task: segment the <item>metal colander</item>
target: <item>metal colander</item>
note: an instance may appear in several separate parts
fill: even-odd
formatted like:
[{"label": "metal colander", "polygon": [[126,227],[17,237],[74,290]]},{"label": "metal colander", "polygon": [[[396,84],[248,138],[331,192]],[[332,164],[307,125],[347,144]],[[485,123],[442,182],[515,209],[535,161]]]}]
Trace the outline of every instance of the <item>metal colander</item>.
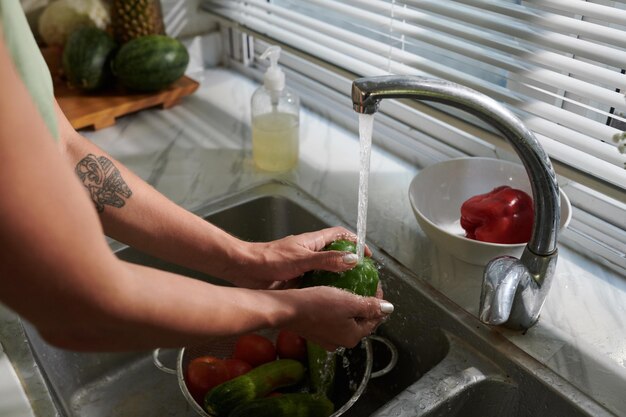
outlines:
[{"label": "metal colander", "polygon": [[[337,417],[342,415],[357,401],[364,391],[370,379],[382,376],[391,371],[397,362],[397,348],[388,340],[380,336],[372,335],[363,339],[357,347],[350,349],[339,349],[336,368],[335,385],[331,399],[335,405],[336,410],[330,417]],[[208,355],[223,358],[231,357],[238,337],[227,337],[208,341],[202,345],[180,349],[177,356],[176,369],[169,368],[162,363],[159,358],[159,348],[153,352],[153,360],[156,367],[163,371],[177,376],[179,387],[183,395],[191,407],[199,415],[205,417],[215,417],[204,410],[201,405],[196,402],[190,393],[185,382],[185,370],[190,361],[198,357]],[[382,369],[372,372],[373,362],[373,354],[372,341],[379,342],[386,346],[391,354],[388,364]],[[278,331],[258,331],[257,333],[275,342]]]}]

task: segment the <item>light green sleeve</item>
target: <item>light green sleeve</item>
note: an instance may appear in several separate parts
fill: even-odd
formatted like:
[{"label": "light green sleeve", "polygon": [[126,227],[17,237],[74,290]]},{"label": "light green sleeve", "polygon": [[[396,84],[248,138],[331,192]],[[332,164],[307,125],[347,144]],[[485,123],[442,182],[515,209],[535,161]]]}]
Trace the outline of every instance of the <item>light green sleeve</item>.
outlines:
[{"label": "light green sleeve", "polygon": [[31,31],[19,0],[0,0],[0,30],[20,76],[30,93],[41,115],[54,138],[58,141],[58,129],[54,103],[54,92],[51,74]]}]

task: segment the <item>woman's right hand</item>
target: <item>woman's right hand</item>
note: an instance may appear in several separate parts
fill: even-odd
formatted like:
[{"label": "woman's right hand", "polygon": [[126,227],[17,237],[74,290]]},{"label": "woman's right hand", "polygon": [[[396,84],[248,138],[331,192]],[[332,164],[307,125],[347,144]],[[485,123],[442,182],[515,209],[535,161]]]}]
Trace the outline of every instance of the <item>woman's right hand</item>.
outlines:
[{"label": "woman's right hand", "polygon": [[318,344],[328,351],[333,351],[339,347],[351,348],[357,345],[363,337],[370,335],[376,328],[393,310],[393,304],[375,297],[362,297],[334,287],[320,286],[294,290],[286,290],[290,295],[290,303],[295,313],[292,319],[283,327],[295,332],[306,339]]}]

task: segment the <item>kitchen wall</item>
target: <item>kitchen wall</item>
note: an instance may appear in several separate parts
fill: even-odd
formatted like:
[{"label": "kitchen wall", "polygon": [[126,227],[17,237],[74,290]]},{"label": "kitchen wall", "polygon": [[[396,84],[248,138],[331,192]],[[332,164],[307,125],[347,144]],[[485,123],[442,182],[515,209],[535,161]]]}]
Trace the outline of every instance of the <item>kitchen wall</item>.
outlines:
[{"label": "kitchen wall", "polygon": [[199,4],[201,0],[161,0],[163,15],[167,33],[172,36],[179,37],[186,37],[194,35],[203,34],[217,29],[217,25],[213,19],[208,14],[199,9]]}]

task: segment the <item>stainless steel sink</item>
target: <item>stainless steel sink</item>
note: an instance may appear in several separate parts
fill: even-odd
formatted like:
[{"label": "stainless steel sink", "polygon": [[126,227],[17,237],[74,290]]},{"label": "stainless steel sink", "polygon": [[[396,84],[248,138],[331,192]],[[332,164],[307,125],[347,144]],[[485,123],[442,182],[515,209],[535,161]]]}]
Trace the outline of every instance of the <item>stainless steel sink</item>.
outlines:
[{"label": "stainless steel sink", "polygon": [[[382,251],[370,244],[374,259],[382,265],[381,274],[385,297],[397,307],[392,316],[379,328],[378,333],[390,339],[399,349],[398,364],[391,373],[370,382],[365,393],[346,415],[351,416],[447,416],[480,417],[524,416],[543,417],[608,416],[612,414],[459,307]],[[41,415],[96,416],[194,416],[178,388],[176,377],[157,370],[152,362],[151,352],[94,354],[75,353],[57,349],[44,342],[33,328],[25,323],[24,332],[57,410],[47,410]],[[271,183],[238,194],[201,208],[197,213],[212,223],[245,240],[266,241],[342,223],[338,217],[293,186]],[[179,273],[215,283],[224,284],[220,280],[161,261],[131,248],[111,243],[120,259]],[[165,351],[163,360],[173,364],[175,351]]]}]

